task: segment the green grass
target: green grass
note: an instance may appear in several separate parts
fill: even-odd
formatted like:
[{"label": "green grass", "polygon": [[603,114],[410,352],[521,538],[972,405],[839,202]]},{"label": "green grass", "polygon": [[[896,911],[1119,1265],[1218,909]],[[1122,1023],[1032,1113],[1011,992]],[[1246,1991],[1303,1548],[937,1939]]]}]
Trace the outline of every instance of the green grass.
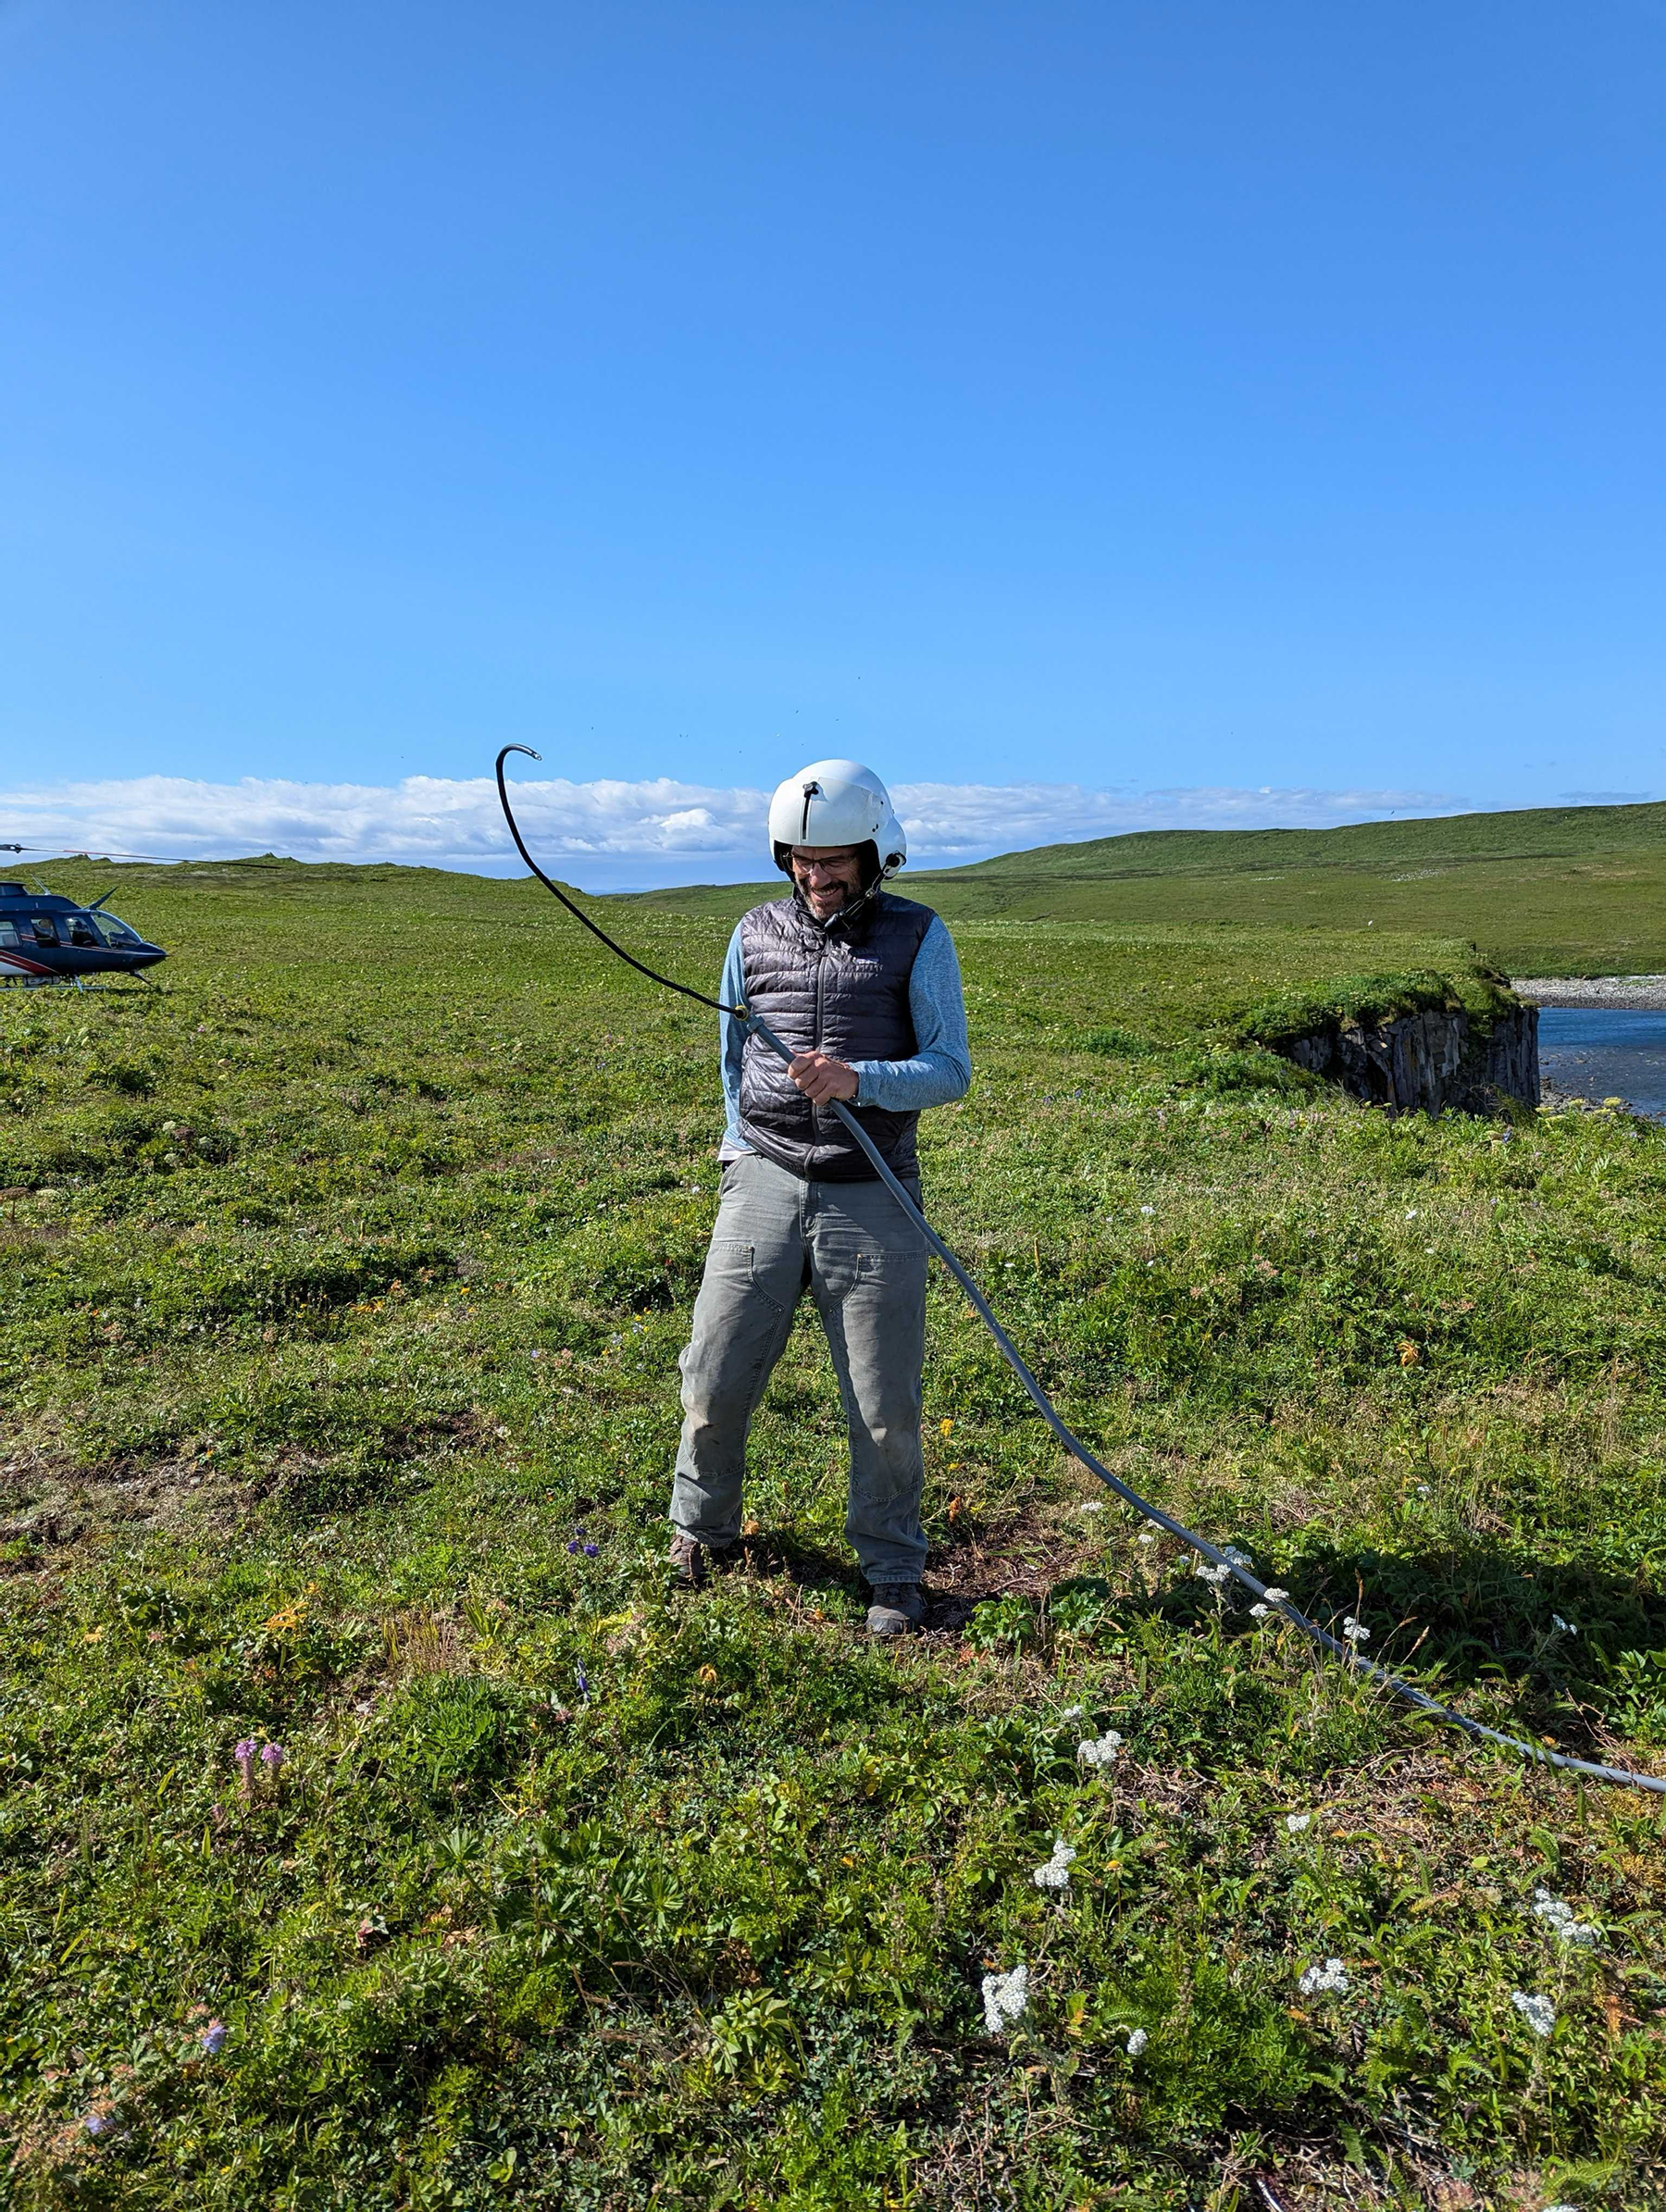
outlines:
[{"label": "green grass", "polygon": [[[718,1113],[707,1020],[623,972],[533,889],[416,872],[242,867],[132,873],[115,903],[174,950],[157,994],[0,996],[0,1405],[4,1405],[0,1871],[12,2203],[164,2207],[1260,2206],[1259,2176],[1289,2206],[1655,2206],[1666,2188],[1660,1801],[1578,1787],[1468,1749],[1214,1595],[1065,1462],[949,1286],[931,1289],[926,1496],[938,1632],[900,1651],[865,1649],[842,1525],[842,1427],[823,1348],[802,1316],[757,1425],[751,1562],[693,1604],[667,1603],[659,1571],[680,1348],[715,1204]],[[1489,1001],[1486,970],[1435,933],[972,918],[959,927],[978,1074],[969,1100],[926,1120],[927,1199],[1075,1426],[1125,1477],[1207,1532],[1473,1714],[1603,1758],[1666,1765],[1666,1133],[1616,1115],[1386,1121],[1242,1040],[1269,1000],[1428,988]],[[715,975],[726,915],[617,901],[636,946],[678,975]],[[1026,1961],[1031,2009],[1005,2040],[985,2033],[980,1978]],[[1542,1885],[1601,1933],[1561,1945],[1532,1907]],[[1062,1903],[1030,1880],[1061,1835],[1078,1852]],[[280,1743],[284,1766],[240,1784],[234,1744]],[[1075,1747],[1109,1728],[1126,1743],[1102,1775]],[[1549,1997],[1555,2032],[1535,2037],[1511,1992]],[[1301,1972],[1336,1957],[1349,1987],[1302,1994]]]},{"label": "green grass", "polygon": [[[1666,972],[1666,804],[1511,812],[1361,825],[1329,831],[1153,832],[1042,848],[958,870],[912,873],[901,885],[951,918],[1093,919],[1136,927],[1220,924],[1265,931],[1407,933],[1475,942],[1487,961],[1516,976]],[[647,894],[655,905],[681,912],[738,913],[755,896],[779,894],[777,887],[703,889]]]}]

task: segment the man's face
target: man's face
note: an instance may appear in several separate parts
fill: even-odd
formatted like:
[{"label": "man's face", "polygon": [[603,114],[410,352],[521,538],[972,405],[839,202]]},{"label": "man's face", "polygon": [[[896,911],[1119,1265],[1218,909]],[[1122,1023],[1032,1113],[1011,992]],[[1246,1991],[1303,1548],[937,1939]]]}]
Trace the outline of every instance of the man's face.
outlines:
[{"label": "man's face", "polygon": [[791,849],[790,859],[794,880],[815,919],[827,920],[855,900],[862,890],[860,849],[852,847],[824,848],[796,846]]}]

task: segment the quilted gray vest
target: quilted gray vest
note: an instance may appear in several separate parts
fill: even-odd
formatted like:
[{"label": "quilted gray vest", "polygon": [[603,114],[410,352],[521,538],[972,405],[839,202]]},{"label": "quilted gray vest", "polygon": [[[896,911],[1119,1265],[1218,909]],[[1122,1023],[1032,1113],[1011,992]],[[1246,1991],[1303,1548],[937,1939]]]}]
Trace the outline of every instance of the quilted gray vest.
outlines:
[{"label": "quilted gray vest", "polygon": [[[852,924],[837,915],[819,925],[794,896],[756,906],[742,918],[741,939],[746,1003],[796,1052],[817,1048],[842,1061],[907,1058],[918,1049],[909,1004],[909,982],[915,957],[935,913],[916,903],[881,891],[866,903]],[[830,1108],[814,1108],[791,1081],[785,1063],[759,1038],[748,1036],[744,1047],[740,1091],[740,1133],[754,1149],[804,1179],[874,1180],[875,1170]],[[915,1125],[919,1115],[858,1106],[855,1116],[896,1174],[916,1174]]]}]

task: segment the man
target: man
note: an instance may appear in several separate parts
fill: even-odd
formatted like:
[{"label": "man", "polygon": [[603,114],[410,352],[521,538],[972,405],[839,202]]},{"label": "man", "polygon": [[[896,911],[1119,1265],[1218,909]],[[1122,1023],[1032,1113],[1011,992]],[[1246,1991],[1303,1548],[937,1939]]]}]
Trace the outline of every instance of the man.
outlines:
[{"label": "man", "polygon": [[906,857],[906,841],[880,780],[855,762],[813,764],[777,788],[768,815],[772,858],[792,883],[790,897],[752,908],[732,935],[719,993],[726,1005],[744,1005],[795,1051],[789,1067],[735,1016],[721,1017],[721,1071],[727,1112],[720,1202],[689,1345],[681,1357],[683,1423],[669,1513],[675,1576],[690,1588],[740,1539],[745,1446],[750,1421],[787,1341],[799,1296],[809,1289],[829,1342],[850,1430],[848,1535],[871,1589],[870,1634],[904,1635],[923,1618],[920,1583],[926,1548],[919,1520],[925,1470],[920,1438],[926,1248],[919,1232],[829,1105],[844,1100],[917,1204],[916,1122],[921,1110],[962,1098],[971,1082],[964,1009],[955,948],[939,916],[882,889]]}]

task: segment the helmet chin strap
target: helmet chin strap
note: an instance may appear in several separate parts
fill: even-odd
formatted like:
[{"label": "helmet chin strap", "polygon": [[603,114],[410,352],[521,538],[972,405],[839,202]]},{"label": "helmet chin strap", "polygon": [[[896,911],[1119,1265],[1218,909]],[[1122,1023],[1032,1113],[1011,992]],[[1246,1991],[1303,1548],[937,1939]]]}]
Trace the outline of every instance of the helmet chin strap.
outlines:
[{"label": "helmet chin strap", "polygon": [[793,897],[800,909],[816,928],[825,930],[840,922],[849,923],[857,918],[872,900],[872,890],[864,890],[827,915],[820,916],[815,913],[802,888],[794,878]]}]

